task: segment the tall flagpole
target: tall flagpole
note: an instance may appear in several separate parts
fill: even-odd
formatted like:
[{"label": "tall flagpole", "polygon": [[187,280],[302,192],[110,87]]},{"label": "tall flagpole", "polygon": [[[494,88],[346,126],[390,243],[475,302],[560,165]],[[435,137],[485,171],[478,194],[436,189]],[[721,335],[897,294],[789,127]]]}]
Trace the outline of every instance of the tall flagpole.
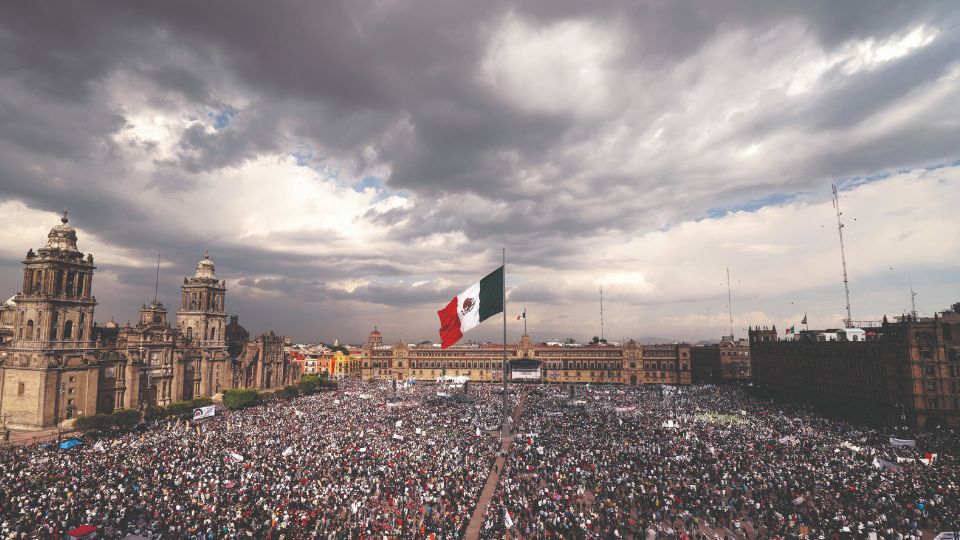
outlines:
[{"label": "tall flagpole", "polygon": [[527,321],[526,308],[524,307],[523,315],[524,321],[524,335],[527,335]]},{"label": "tall flagpole", "polygon": [[506,339],[506,317],[505,282],[506,277],[505,260],[505,248],[502,248],[503,282],[502,281],[503,325],[503,344],[502,353],[503,371],[502,402],[503,416],[501,433],[503,438],[507,437],[508,399],[508,378]]}]

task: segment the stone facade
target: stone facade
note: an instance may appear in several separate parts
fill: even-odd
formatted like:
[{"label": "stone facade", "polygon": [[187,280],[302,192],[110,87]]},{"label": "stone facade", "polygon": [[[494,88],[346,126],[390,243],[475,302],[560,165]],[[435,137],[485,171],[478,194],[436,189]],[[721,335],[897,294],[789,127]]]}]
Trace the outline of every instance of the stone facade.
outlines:
[{"label": "stone facade", "polygon": [[[166,307],[157,300],[141,307],[138,323],[121,327],[112,322],[100,327],[94,323],[95,297],[91,295],[94,271],[93,256],[78,251],[76,232],[65,217],[50,231],[46,246],[26,254],[22,290],[0,307],[0,318],[6,338],[0,342],[0,415],[9,427],[23,429],[44,429],[84,414],[108,413],[118,409],[141,409],[212,394],[234,387],[273,388],[294,382],[296,374],[283,353],[282,338],[262,336],[253,344],[268,353],[254,363],[267,367],[270,376],[251,379],[236,378],[246,360],[229,354],[226,332],[225,282],[217,279],[209,255],[201,260],[193,277],[184,277],[176,326],[169,324]],[[279,356],[274,343],[280,339]]]},{"label": "stone facade", "polygon": [[892,323],[885,319],[875,327],[865,328],[865,341],[825,340],[823,331],[804,331],[794,340],[779,340],[775,330],[751,329],[750,336],[754,380],[758,390],[775,397],[806,401],[827,414],[887,425],[906,425],[915,430],[930,430],[942,428],[960,429],[960,302],[948,310],[924,319],[909,314]]},{"label": "stone facade", "polygon": [[723,336],[721,343],[714,345],[691,347],[692,375],[694,383],[711,383],[715,384],[730,383],[742,383],[750,381],[752,372],[749,341],[745,339],[736,340],[731,336]]},{"label": "stone facade", "polygon": [[[575,347],[536,345],[525,334],[517,344],[509,344],[507,350],[508,371],[512,380],[531,380],[555,383],[668,384],[691,384],[690,347],[685,344],[641,345],[633,341],[621,346],[605,345]],[[442,377],[467,376],[473,381],[502,381],[503,373],[502,347],[498,345],[458,346],[441,349],[430,344],[412,345],[401,342],[394,345],[382,345],[382,334],[374,329],[362,351],[361,377],[365,379],[432,380]]]}]

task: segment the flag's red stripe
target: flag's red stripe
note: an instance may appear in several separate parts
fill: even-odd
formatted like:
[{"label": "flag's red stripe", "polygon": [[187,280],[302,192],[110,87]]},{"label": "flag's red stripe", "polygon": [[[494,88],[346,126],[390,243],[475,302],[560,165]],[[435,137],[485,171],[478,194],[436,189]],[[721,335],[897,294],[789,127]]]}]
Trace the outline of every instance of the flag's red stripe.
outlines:
[{"label": "flag's red stripe", "polygon": [[445,307],[437,312],[439,317],[441,326],[439,330],[442,348],[446,348],[454,344],[462,338],[461,323],[458,313],[458,300],[455,296]]}]

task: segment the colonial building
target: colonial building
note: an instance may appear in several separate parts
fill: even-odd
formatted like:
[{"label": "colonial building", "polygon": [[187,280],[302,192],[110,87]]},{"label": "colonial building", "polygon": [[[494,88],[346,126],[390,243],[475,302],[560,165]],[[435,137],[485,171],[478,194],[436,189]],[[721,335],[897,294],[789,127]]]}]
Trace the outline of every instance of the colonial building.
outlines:
[{"label": "colonial building", "polygon": [[[509,344],[507,350],[508,374],[511,380],[524,380],[563,383],[665,384],[691,384],[689,345],[684,344],[656,345],[640,345],[633,341],[621,346],[596,345],[575,347],[535,344],[525,334],[517,344]],[[381,332],[374,329],[362,351],[361,375],[364,379],[433,380],[442,377],[466,376],[475,381],[503,381],[503,354],[501,345],[456,345],[447,349],[441,349],[429,343],[411,345],[401,342],[391,345],[383,345]]]},{"label": "colonial building", "polygon": [[[156,299],[141,307],[138,323],[121,327],[112,322],[100,327],[93,322],[96,300],[91,291],[95,267],[93,256],[79,252],[76,233],[64,215],[60,224],[51,229],[46,246],[25,255],[22,290],[0,308],[0,315],[7,337],[0,347],[0,413],[11,428],[42,429],[78,416],[164,405],[202,395],[210,396],[228,387],[270,388],[293,382],[296,370],[288,369],[280,338],[280,355],[276,355],[273,334],[259,337],[253,348],[264,352],[254,358],[230,356],[225,331],[225,283],[216,278],[214,264],[206,254],[199,264],[193,277],[184,277],[176,326],[170,324],[166,307]],[[253,364],[253,379],[237,375],[250,371]]]},{"label": "colonial building", "polygon": [[949,310],[924,318],[906,315],[893,322],[887,320],[856,332],[804,331],[794,340],[780,340],[773,329],[750,329],[750,341],[754,380],[760,391],[775,397],[805,401],[829,414],[888,425],[906,425],[917,431],[943,428],[960,429],[960,302]]},{"label": "colonial building", "polygon": [[691,347],[692,380],[696,383],[737,383],[748,382],[751,378],[751,367],[750,348],[748,340],[742,338],[737,340],[732,336],[723,336],[719,344],[703,346]]}]

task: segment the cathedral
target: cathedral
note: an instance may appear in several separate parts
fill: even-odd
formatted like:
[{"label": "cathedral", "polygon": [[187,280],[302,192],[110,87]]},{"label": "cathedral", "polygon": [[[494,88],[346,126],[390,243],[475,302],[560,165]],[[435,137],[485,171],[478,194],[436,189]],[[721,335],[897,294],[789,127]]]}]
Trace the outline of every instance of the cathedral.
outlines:
[{"label": "cathedral", "polygon": [[37,430],[52,427],[82,415],[161,406],[201,396],[212,396],[229,388],[271,389],[293,383],[299,376],[284,349],[285,339],[270,332],[252,340],[233,315],[228,325],[225,307],[226,283],[216,277],[214,263],[206,253],[192,277],[184,277],[175,325],[168,320],[168,309],[156,299],[141,307],[139,321],[121,326],[111,321],[101,326],[94,322],[95,297],[91,294],[95,259],[78,251],[76,233],[65,214],[60,223],[51,229],[46,246],[26,253],[21,291],[0,307],[0,417],[9,428]]}]

